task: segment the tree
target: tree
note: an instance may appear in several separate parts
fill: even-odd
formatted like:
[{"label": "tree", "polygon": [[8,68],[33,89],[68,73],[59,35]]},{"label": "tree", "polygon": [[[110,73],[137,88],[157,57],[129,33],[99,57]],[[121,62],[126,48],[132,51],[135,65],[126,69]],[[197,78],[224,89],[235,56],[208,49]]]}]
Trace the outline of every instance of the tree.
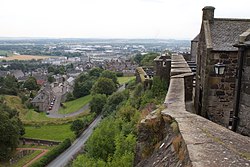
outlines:
[{"label": "tree", "polygon": [[119,120],[117,121],[111,118],[105,118],[95,130],[90,137],[86,143],[85,147],[87,152],[87,155],[96,159],[100,159],[106,161],[107,163],[108,158],[114,154],[115,150],[115,137],[120,131],[118,124],[119,126]]},{"label": "tree", "polygon": [[100,160],[97,160],[93,158],[91,158],[83,154],[84,155],[79,155],[76,160],[75,159],[72,166],[75,167],[89,167],[93,166],[98,167],[105,167],[106,165],[107,164],[103,161],[99,159]]},{"label": "tree", "polygon": [[134,61],[138,64],[140,64],[144,56],[143,55],[139,53],[140,54],[136,54],[134,58]]},{"label": "tree", "polygon": [[78,135],[80,131],[84,128],[83,123],[81,120],[76,120],[74,121],[73,121],[70,127],[71,130],[74,131],[75,134]]},{"label": "tree", "polygon": [[91,80],[87,80],[84,82],[75,82],[74,87],[73,94],[75,98],[79,98],[87,95],[90,94],[91,89],[93,84],[93,81]]},{"label": "tree", "polygon": [[53,66],[49,66],[47,70],[48,70],[48,73],[54,73],[55,69]]},{"label": "tree", "polygon": [[12,153],[18,145],[19,141],[19,137],[24,134],[24,129],[22,123],[18,117],[18,112],[15,110],[11,109],[3,103],[3,99],[1,99],[0,102],[0,147],[0,160],[6,160],[10,157]]},{"label": "tree", "polygon": [[101,74],[103,70],[104,69],[98,68],[92,68],[89,72],[89,74],[90,76],[99,77]]},{"label": "tree", "polygon": [[102,77],[112,79],[112,81],[116,84],[114,85],[119,85],[117,78],[116,73],[113,72],[108,70],[105,70],[101,73],[100,77]]},{"label": "tree", "polygon": [[0,77],[0,94],[6,94],[13,95],[17,95],[19,86],[18,83],[17,79],[12,75],[8,75],[5,77]]},{"label": "tree", "polygon": [[103,94],[110,95],[114,92],[116,91],[116,87],[114,82],[111,79],[107,78],[100,77],[95,83],[92,88],[92,93],[95,94]]},{"label": "tree", "polygon": [[96,94],[92,99],[90,102],[90,108],[91,112],[94,112],[98,114],[101,113],[104,106],[106,104],[107,98],[105,94]]},{"label": "tree", "polygon": [[55,78],[51,75],[48,76],[48,81],[49,83],[53,83],[55,80]]},{"label": "tree", "polygon": [[104,116],[108,116],[108,115],[116,110],[118,105],[122,102],[128,98],[128,93],[127,95],[125,91],[122,92],[116,92],[112,94],[112,95],[108,97],[106,105],[105,105],[103,110]]},{"label": "tree", "polygon": [[141,60],[140,65],[145,66],[154,66],[154,59],[158,56],[160,55],[157,53],[150,53],[143,56],[145,57]]},{"label": "tree", "polygon": [[35,90],[39,89],[39,87],[37,83],[35,78],[31,76],[32,77],[30,77],[24,82],[23,87],[28,89],[29,90]]}]

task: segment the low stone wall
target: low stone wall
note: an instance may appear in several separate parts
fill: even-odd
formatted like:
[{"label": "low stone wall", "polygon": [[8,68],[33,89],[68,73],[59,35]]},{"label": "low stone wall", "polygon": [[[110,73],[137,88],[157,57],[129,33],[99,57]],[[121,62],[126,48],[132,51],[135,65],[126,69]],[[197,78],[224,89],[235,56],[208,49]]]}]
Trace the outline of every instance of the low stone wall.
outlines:
[{"label": "low stone wall", "polygon": [[39,139],[25,138],[20,138],[20,141],[23,145],[27,144],[42,145],[47,145],[49,146],[58,145],[62,142],[55,141],[45,140]]},{"label": "low stone wall", "polygon": [[[137,151],[135,161],[135,165],[140,166],[155,166],[159,167],[166,166],[180,166],[209,167],[237,167],[250,166],[250,138],[233,132],[226,128],[212,122],[198,115],[187,112],[186,105],[186,98],[190,98],[185,91],[190,91],[187,87],[189,81],[185,77],[193,74],[185,67],[185,61],[181,55],[175,55],[171,57],[175,65],[174,69],[171,70],[171,77],[169,89],[165,101],[165,108],[150,114],[143,120],[139,126],[138,133]],[[177,68],[179,64],[181,68]]]}]

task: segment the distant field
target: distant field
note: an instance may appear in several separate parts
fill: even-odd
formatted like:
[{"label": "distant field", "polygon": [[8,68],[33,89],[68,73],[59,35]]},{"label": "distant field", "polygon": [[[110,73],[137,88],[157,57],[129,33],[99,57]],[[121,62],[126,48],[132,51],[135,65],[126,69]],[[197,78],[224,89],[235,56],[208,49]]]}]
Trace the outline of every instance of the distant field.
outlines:
[{"label": "distant field", "polygon": [[7,56],[5,55],[10,56],[12,55],[11,52],[2,50],[0,50],[0,56]]},{"label": "distant field", "polygon": [[118,80],[119,84],[123,84],[129,82],[131,80],[135,79],[135,76],[130,76],[132,77],[118,77]]},{"label": "distant field", "polygon": [[36,60],[49,58],[51,56],[42,56],[28,55],[15,55],[11,56],[2,58],[0,58],[0,60],[8,60],[6,61],[15,60],[30,60],[35,59]]}]

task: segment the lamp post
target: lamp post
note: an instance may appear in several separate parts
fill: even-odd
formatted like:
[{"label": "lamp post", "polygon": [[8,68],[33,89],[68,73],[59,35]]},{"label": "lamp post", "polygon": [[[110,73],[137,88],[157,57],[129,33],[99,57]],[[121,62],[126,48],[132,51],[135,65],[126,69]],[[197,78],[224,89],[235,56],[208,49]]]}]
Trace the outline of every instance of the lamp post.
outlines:
[{"label": "lamp post", "polygon": [[226,68],[225,64],[224,64],[220,62],[218,62],[218,63],[214,65],[214,70],[216,75],[223,75],[225,71],[225,66]]}]

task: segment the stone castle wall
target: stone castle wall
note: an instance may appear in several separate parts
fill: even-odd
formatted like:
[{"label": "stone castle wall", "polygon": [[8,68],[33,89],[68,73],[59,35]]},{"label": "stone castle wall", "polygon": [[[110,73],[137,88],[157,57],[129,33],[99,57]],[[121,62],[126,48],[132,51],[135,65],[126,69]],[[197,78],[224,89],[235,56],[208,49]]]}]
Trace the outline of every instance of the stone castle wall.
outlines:
[{"label": "stone castle wall", "polygon": [[[233,105],[235,89],[236,77],[236,70],[238,57],[237,56],[237,52],[212,52],[209,56],[210,59],[209,62],[207,70],[209,71],[208,77],[207,90],[204,96],[207,96],[207,105],[203,105],[207,107],[205,109],[207,113],[208,119],[212,120],[212,121],[227,127],[231,124],[233,112]],[[214,71],[214,65],[220,61],[222,61],[226,66],[225,72],[224,75],[216,75]]]},{"label": "stone castle wall", "polygon": [[243,65],[242,79],[241,92],[240,98],[239,113],[239,120],[237,130],[237,132],[241,133],[241,134],[250,136],[250,47],[248,47],[245,52],[243,62],[244,62]]}]

